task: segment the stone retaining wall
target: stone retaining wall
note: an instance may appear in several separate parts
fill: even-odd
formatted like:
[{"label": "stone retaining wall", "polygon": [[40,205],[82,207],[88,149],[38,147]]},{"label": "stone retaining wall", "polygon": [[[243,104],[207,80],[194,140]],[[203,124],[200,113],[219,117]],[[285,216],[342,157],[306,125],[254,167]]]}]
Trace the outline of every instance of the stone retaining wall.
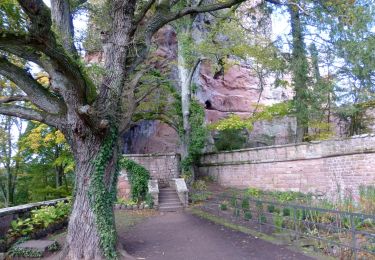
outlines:
[{"label": "stone retaining wall", "polygon": [[51,206],[56,204],[61,201],[67,201],[65,200],[67,199],[63,198],[61,199],[57,199],[53,200],[34,203],[27,204],[11,207],[4,208],[0,209],[0,239],[3,238],[9,229],[12,220],[16,220],[18,218],[24,218],[24,217],[29,215],[31,211],[37,208],[39,208],[43,206]]},{"label": "stone retaining wall", "polygon": [[277,190],[284,191],[288,190],[305,192],[322,193],[330,196],[340,191],[352,191],[357,192],[360,185],[375,185],[375,135],[366,135],[347,139],[316,142],[248,149],[226,152],[205,154],[201,159],[199,170],[200,175],[210,175],[220,184],[224,186],[241,188],[252,187],[269,190]]},{"label": "stone retaining wall", "polygon": [[[180,155],[173,153],[167,153],[165,154],[129,154],[123,155],[126,157],[136,162],[146,168],[150,172],[151,178],[158,180],[160,186],[168,185],[168,181],[173,178],[179,178],[179,171]],[[123,169],[120,174],[118,182],[118,197],[124,198],[128,198],[130,193],[130,187],[127,176],[126,170]]]}]

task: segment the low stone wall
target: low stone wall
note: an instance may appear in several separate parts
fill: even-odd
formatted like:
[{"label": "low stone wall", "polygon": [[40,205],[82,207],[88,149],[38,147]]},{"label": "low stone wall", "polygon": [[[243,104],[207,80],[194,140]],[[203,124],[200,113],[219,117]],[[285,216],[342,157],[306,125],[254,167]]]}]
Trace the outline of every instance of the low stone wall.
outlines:
[{"label": "low stone wall", "polygon": [[[129,154],[123,155],[126,157],[136,162],[146,168],[150,173],[151,179],[158,180],[160,186],[168,185],[169,180],[175,178],[179,178],[179,171],[180,155],[173,153],[168,153],[166,154]],[[127,176],[126,170],[123,169],[120,174],[118,182],[118,197],[124,198],[128,198],[130,193],[130,187]]]},{"label": "low stone wall", "polygon": [[23,218],[28,216],[33,209],[39,208],[43,206],[49,206],[54,205],[61,201],[66,201],[65,197],[62,199],[57,199],[53,200],[34,203],[27,204],[11,207],[4,208],[0,209],[0,239],[3,238],[9,229],[12,220],[16,220],[18,218]]},{"label": "low stone wall", "polygon": [[365,135],[347,139],[285,145],[239,150],[227,152],[205,154],[201,159],[199,174],[212,176],[220,184],[224,186],[241,188],[252,187],[269,190],[312,192],[324,194],[331,196],[340,191],[350,191],[357,192],[360,185],[375,185],[375,135]]}]

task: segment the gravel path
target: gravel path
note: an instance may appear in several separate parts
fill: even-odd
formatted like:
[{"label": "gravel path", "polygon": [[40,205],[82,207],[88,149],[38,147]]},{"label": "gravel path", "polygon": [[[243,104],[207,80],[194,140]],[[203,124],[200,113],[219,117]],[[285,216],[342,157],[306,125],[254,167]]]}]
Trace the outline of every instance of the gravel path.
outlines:
[{"label": "gravel path", "polygon": [[138,259],[157,260],[219,260],[262,259],[266,260],[281,259],[287,259],[306,260],[311,258],[299,253],[290,250],[283,246],[279,246],[243,233],[229,229],[200,218],[186,211],[178,213],[164,213],[150,218],[138,224],[129,231],[124,234],[120,234],[120,238],[127,252]]}]

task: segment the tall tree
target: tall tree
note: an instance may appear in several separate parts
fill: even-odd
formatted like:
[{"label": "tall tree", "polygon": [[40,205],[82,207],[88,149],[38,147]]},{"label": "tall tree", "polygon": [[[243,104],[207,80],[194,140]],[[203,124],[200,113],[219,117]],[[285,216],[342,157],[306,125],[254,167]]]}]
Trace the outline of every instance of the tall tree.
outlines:
[{"label": "tall tree", "polygon": [[[12,100],[0,103],[0,113],[45,123],[58,129],[64,134],[72,150],[76,162],[75,173],[75,196],[67,234],[67,242],[64,251],[64,259],[119,259],[114,221],[113,204],[115,196],[122,135],[128,128],[138,103],[137,85],[140,79],[147,69],[144,64],[151,46],[152,36],[163,26],[184,16],[204,12],[211,12],[230,7],[244,0],[219,1],[198,6],[179,6],[180,1],[153,1],[115,0],[106,2],[106,17],[110,18],[109,28],[101,32],[104,52],[103,74],[98,84],[89,77],[73,43],[74,31],[72,20],[72,7],[68,0],[51,0],[51,9],[46,6],[42,0],[5,0],[0,3],[2,21],[0,32],[0,50],[10,55],[15,55],[38,65],[47,72],[51,80],[48,88],[41,85],[26,71],[4,57],[0,57],[0,74],[12,81],[27,95],[28,102],[33,103],[32,107],[12,104]],[[15,18],[16,12],[22,21],[19,27],[14,27],[9,17]]]},{"label": "tall tree", "polygon": [[[15,197],[17,177],[20,171],[20,161],[17,155],[18,150],[17,139],[22,132],[22,120],[8,116],[0,115],[0,191],[3,198],[5,208],[6,207],[11,206],[15,204]],[[22,100],[21,95],[17,95],[17,90],[14,84],[7,80],[0,77],[0,102],[15,98],[15,100]]]},{"label": "tall tree", "polygon": [[288,10],[290,15],[290,19],[292,39],[292,56],[291,63],[292,83],[294,87],[295,92],[294,103],[296,114],[297,125],[296,132],[296,142],[302,142],[304,137],[308,132],[308,124],[309,120],[308,109],[309,98],[308,81],[308,64],[306,54],[306,46],[304,40],[304,28],[301,22],[301,14],[299,9],[297,5],[288,4]]}]

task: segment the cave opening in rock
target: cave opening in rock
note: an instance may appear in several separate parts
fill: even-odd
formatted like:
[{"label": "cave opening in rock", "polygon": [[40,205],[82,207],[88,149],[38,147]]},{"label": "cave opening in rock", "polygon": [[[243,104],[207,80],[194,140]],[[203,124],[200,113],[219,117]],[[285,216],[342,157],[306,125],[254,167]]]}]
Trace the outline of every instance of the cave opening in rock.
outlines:
[{"label": "cave opening in rock", "polygon": [[210,100],[206,100],[205,103],[205,108],[208,109],[212,109],[212,105]]}]

